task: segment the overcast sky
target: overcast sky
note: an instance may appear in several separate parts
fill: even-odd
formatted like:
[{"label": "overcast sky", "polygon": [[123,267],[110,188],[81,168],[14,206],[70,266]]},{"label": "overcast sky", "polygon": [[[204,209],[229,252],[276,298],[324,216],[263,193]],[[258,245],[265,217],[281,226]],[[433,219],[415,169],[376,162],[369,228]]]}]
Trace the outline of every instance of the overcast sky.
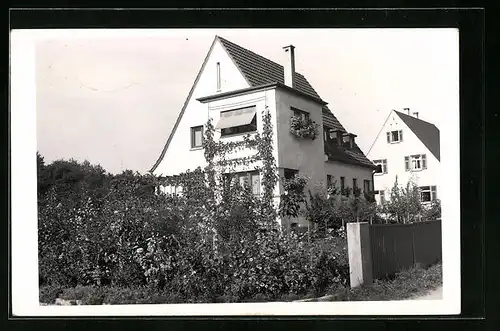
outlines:
[{"label": "overcast sky", "polygon": [[305,76],[348,131],[358,134],[357,141],[362,150],[367,153],[390,110],[408,107],[421,118],[440,126],[440,110],[456,106],[458,79],[458,32],[450,29],[371,29],[203,30],[120,31],[101,31],[98,35],[82,33],[44,38],[36,44],[37,147],[47,162],[72,158],[82,161],[86,159],[114,173],[127,169],[142,172],[147,172],[157,159],[163,147],[212,42],[216,34],[281,64],[283,60],[282,46],[293,44],[296,48],[296,70]]}]

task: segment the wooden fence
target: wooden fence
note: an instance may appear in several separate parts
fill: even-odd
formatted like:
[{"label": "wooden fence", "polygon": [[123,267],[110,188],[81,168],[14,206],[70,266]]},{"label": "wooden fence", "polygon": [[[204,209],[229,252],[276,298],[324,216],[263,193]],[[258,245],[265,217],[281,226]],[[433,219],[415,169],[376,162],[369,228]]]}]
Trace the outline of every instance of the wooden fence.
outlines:
[{"label": "wooden fence", "polygon": [[382,278],[393,274],[403,269],[407,269],[417,264],[421,264],[425,266],[432,264],[440,260],[442,256],[441,229],[441,220],[435,221],[428,221],[409,224],[378,224],[369,226],[372,267],[372,273],[373,279]]}]

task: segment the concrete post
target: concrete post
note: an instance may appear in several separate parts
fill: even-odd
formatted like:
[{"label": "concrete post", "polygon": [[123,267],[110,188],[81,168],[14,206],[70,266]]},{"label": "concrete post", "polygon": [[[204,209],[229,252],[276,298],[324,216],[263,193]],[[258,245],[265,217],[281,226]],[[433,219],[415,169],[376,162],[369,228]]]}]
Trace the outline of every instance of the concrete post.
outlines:
[{"label": "concrete post", "polygon": [[351,287],[356,287],[365,284],[367,285],[372,283],[372,258],[370,241],[369,224],[366,222],[356,223],[348,222],[347,227],[348,253],[350,273],[350,283]]}]

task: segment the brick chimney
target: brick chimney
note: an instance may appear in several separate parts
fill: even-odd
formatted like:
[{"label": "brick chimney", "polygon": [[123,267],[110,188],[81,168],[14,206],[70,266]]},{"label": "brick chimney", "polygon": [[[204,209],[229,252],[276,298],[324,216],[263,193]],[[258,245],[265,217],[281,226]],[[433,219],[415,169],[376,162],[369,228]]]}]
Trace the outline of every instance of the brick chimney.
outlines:
[{"label": "brick chimney", "polygon": [[407,112],[407,115],[410,115],[410,108],[404,108],[404,111]]},{"label": "brick chimney", "polygon": [[286,85],[293,88],[295,85],[295,61],[294,48],[296,48],[292,45],[291,45],[283,47],[286,56],[284,64],[284,81],[285,85]]},{"label": "brick chimney", "polygon": [[413,113],[414,117],[419,118],[418,115],[420,113],[417,112],[415,112]]}]

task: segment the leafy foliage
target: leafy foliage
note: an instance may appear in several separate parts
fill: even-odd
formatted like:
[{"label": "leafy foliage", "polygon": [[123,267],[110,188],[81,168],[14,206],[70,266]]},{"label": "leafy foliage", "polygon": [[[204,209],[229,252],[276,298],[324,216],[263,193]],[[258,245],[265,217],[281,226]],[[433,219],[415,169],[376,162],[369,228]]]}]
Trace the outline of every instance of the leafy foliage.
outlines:
[{"label": "leafy foliage", "polygon": [[290,133],[298,138],[305,139],[309,139],[313,140],[317,137],[319,133],[319,128],[318,130],[319,125],[309,118],[303,119],[297,116],[291,117],[290,126]]},{"label": "leafy foliage", "polygon": [[[344,249],[328,241],[321,245],[315,242],[305,243],[295,235],[285,236],[277,229],[276,212],[272,201],[278,178],[271,145],[272,133],[271,116],[267,111],[263,116],[264,129],[262,135],[247,136],[238,144],[214,142],[209,122],[205,142],[205,155],[208,166],[204,169],[199,168],[174,177],[162,178],[125,171],[113,176],[86,162],[58,161],[46,166],[42,157],[37,154],[39,174],[39,272],[41,285],[70,287],[75,289],[67,296],[80,297],[90,305],[106,302],[105,288],[146,288],[157,295],[158,301],[181,302],[225,302],[254,300],[259,297],[271,299],[314,291],[318,294],[334,283],[346,283],[348,275]],[[241,161],[228,159],[229,151],[242,146],[255,148],[262,163],[261,169],[263,192],[260,196],[254,196],[248,187],[224,183],[221,170],[230,168]],[[183,186],[182,195],[163,194],[155,189],[161,185]],[[143,300],[132,292],[128,294],[117,294],[112,302],[135,302]],[[305,181],[299,181],[301,186],[305,186]]]},{"label": "leafy foliage", "polygon": [[396,180],[390,192],[390,200],[383,205],[382,212],[389,215],[390,219],[398,223],[409,223],[417,221],[421,219],[421,215],[424,209],[420,199],[420,190],[417,185],[410,181],[407,183],[406,187],[401,187]]}]

